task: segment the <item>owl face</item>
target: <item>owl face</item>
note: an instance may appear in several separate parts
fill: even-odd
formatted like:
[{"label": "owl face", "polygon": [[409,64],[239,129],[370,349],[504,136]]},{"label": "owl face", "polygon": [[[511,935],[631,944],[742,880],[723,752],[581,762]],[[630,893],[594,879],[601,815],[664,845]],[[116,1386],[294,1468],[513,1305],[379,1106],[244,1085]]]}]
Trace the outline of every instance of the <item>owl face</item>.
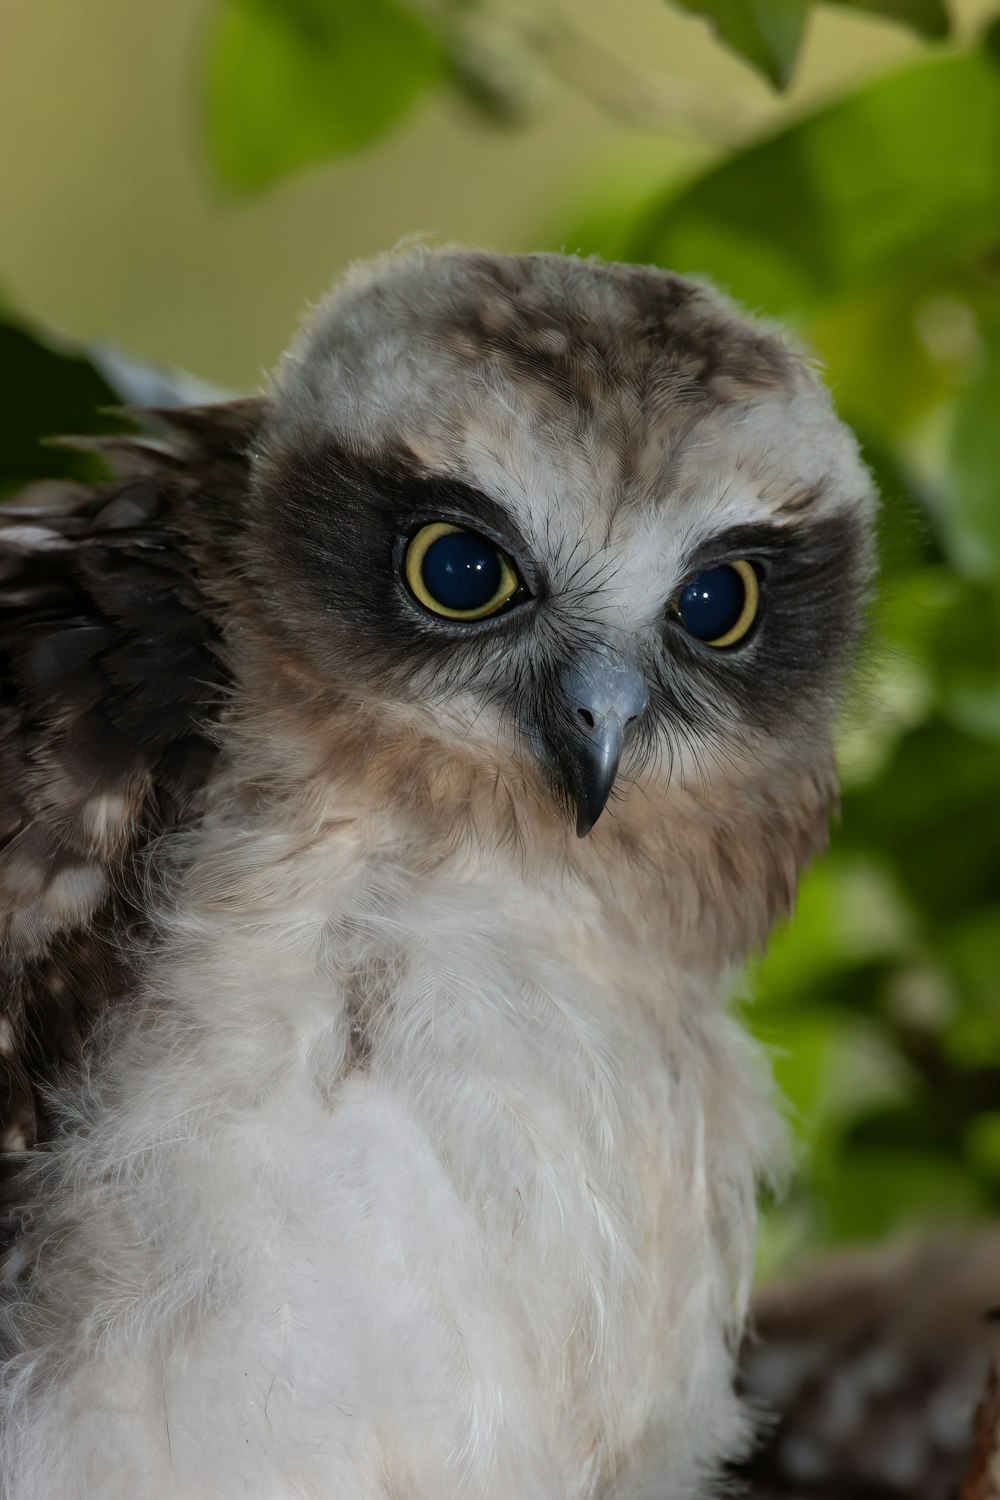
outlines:
[{"label": "owl face", "polygon": [[703,287],[657,271],[539,256],[514,259],[462,252],[420,253],[370,269],[336,294],[286,360],[257,466],[254,572],[282,642],[349,699],[421,717],[460,754],[483,748],[538,777],[583,836],[592,828],[612,794],[638,782],[653,790],[701,776],[743,777],[774,754],[825,755],[831,706],[854,640],[869,568],[870,483],[850,438],[803,359]]}]

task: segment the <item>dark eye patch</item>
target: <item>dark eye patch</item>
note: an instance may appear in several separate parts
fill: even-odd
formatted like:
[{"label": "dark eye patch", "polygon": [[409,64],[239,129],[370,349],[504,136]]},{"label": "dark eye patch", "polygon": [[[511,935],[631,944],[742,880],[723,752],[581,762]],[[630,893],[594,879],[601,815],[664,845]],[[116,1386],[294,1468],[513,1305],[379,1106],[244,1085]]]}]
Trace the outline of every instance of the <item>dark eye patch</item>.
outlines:
[{"label": "dark eye patch", "polygon": [[[364,681],[370,690],[420,696],[430,669],[441,687],[471,683],[493,660],[497,632],[519,629],[535,617],[534,609],[508,608],[478,629],[419,609],[400,578],[401,549],[422,525],[441,520],[478,533],[514,562],[531,600],[545,601],[549,586],[512,518],[495,500],[450,477],[426,474],[407,453],[382,456],[377,463],[328,440],[313,447],[266,448],[256,470],[245,561],[257,593],[257,607],[280,639],[333,685]],[[661,647],[650,661],[652,699],[663,721],[703,733],[708,719],[732,730],[736,723],[756,724],[772,732],[791,721],[809,725],[811,705],[824,715],[853,647],[873,566],[865,516],[847,510],[816,517],[805,512],[788,523],[738,526],[707,541],[688,557],[685,584],[735,558],[752,560],[765,603],[746,650],[709,649],[676,618],[664,617]]]},{"label": "dark eye patch", "polygon": [[[474,556],[464,579],[455,574],[456,555],[434,558],[436,587],[453,591],[479,588],[497,562],[510,569],[518,599],[522,593],[520,559],[530,555],[514,521],[498,502],[455,478],[425,473],[408,452],[389,453],[374,461],[328,440],[311,448],[268,448],[259,462],[255,486],[257,521],[250,534],[254,574],[265,584],[260,602],[275,629],[291,648],[308,657],[331,682],[364,677],[373,687],[380,681],[386,691],[417,692],[415,670],[429,666],[451,680],[471,680],[489,655],[491,629],[470,630],[463,611],[450,619],[443,611],[417,607],[412,585],[405,577],[406,551],[420,532],[435,524],[475,537],[471,547],[491,550],[477,576]],[[482,620],[494,630],[507,629],[522,612],[499,605],[496,621]],[[534,575],[523,583],[525,597],[537,598],[545,583]],[[464,633],[461,651],[456,651],[456,633]]]},{"label": "dark eye patch", "polygon": [[[751,568],[760,586],[761,606],[747,650],[705,650],[721,637],[701,637],[681,615],[679,594],[664,633],[664,653],[653,698],[664,718],[703,734],[713,724],[732,727],[734,719],[775,732],[792,718],[808,725],[812,708],[824,715],[853,652],[872,566],[870,541],[864,517],[850,511],[815,518],[808,516],[789,524],[758,523],[734,528],[706,542],[689,559],[688,579],[693,586],[715,581],[721,568],[740,566]],[[715,628],[720,619],[708,620],[708,602],[703,620],[693,620],[700,628]],[[740,564],[727,563],[727,557],[748,560]],[[689,596],[693,611],[699,603]]]}]

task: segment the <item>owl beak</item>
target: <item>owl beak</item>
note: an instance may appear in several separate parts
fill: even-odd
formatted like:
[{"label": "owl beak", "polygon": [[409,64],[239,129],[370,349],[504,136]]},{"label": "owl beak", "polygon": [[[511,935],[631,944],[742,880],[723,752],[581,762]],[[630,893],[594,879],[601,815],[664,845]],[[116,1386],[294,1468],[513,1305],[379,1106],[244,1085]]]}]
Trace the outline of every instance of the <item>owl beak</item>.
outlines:
[{"label": "owl beak", "polygon": [[594,651],[580,657],[559,672],[559,689],[568,721],[568,733],[560,734],[556,758],[577,809],[577,835],[582,838],[590,832],[605,807],[617,776],[621,758],[648,704],[648,687],[637,667],[611,651]]}]

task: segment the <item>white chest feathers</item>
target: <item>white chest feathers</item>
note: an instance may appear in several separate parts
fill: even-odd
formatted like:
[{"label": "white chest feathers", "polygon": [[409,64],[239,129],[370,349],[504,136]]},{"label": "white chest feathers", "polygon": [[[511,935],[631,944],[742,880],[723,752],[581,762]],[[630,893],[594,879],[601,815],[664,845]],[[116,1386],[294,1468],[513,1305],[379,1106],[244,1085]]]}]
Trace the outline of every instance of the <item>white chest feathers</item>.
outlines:
[{"label": "white chest feathers", "polygon": [[290,863],[279,839],[265,868],[214,854],[193,865],[142,1010],[118,1043],[81,1123],[43,1170],[37,1272],[12,1311],[22,1354],[8,1366],[2,1472],[7,1500],[553,1500],[674,1500],[691,1495],[745,1432],[730,1380],[753,1254],[755,1184],[781,1150],[764,1069],[717,994],[605,930],[600,912],[581,891],[526,889],[515,874],[481,883],[469,870],[415,880],[398,864],[314,856]]}]

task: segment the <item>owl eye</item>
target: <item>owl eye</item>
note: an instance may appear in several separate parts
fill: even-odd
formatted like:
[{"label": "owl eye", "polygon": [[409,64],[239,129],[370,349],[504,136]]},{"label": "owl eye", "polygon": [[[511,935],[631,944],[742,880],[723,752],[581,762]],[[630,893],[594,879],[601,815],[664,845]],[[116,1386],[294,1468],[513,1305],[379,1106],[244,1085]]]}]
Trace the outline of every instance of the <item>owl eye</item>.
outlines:
[{"label": "owl eye", "polygon": [[423,526],[409,541],[404,557],[404,571],[407,584],[417,600],[434,614],[459,621],[480,620],[498,613],[523,586],[510,559],[489,540],[455,525],[438,522]]},{"label": "owl eye", "polygon": [[739,560],[709,569],[699,575],[682,590],[677,600],[677,613],[687,630],[699,640],[714,648],[725,648],[736,644],[745,637],[753,625],[759,612],[760,592],[757,574],[752,564],[745,560]]}]

